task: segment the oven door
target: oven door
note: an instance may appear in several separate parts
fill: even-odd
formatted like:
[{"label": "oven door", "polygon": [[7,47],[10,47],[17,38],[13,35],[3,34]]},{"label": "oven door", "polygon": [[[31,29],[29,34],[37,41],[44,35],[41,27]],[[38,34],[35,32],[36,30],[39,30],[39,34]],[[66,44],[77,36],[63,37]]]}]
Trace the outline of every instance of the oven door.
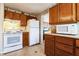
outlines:
[{"label": "oven door", "polygon": [[22,44],[22,34],[12,34],[8,35],[4,35],[4,48],[9,47],[11,47],[17,45]]}]

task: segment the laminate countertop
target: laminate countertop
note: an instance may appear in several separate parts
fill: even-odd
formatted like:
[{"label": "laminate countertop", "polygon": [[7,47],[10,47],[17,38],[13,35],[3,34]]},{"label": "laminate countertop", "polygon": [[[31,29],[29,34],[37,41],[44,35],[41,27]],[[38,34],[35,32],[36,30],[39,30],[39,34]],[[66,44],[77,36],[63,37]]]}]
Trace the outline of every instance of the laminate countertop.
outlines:
[{"label": "laminate countertop", "polygon": [[66,34],[54,33],[45,33],[43,34],[52,35],[59,36],[68,37],[72,38],[79,39],[79,33],[78,35],[74,34],[75,35]]}]

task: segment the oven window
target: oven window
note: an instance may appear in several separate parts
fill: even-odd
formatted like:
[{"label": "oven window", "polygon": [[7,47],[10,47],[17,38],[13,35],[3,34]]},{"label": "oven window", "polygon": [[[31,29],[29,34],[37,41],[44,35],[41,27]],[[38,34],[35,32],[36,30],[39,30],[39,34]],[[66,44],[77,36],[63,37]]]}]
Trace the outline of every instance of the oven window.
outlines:
[{"label": "oven window", "polygon": [[7,44],[17,43],[20,42],[20,37],[8,37],[7,40]]}]

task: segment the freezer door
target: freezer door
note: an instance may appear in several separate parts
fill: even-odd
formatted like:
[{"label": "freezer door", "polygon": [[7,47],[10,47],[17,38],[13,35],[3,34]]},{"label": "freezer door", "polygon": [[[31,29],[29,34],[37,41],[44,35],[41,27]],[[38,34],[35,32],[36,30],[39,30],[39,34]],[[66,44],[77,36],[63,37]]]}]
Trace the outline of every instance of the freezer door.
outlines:
[{"label": "freezer door", "polygon": [[29,23],[30,28],[33,27],[39,27],[39,21],[34,21]]},{"label": "freezer door", "polygon": [[32,28],[30,29],[29,40],[29,44],[30,46],[35,44],[39,43],[39,28]]}]

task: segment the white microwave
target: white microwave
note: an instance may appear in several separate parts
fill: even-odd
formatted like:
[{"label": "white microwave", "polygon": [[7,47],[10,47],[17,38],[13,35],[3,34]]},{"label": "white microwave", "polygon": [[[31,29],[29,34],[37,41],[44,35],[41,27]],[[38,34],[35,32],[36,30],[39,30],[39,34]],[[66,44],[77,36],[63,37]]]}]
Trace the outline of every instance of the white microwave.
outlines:
[{"label": "white microwave", "polygon": [[69,34],[78,34],[78,24],[62,24],[60,25],[56,25],[56,33]]}]

